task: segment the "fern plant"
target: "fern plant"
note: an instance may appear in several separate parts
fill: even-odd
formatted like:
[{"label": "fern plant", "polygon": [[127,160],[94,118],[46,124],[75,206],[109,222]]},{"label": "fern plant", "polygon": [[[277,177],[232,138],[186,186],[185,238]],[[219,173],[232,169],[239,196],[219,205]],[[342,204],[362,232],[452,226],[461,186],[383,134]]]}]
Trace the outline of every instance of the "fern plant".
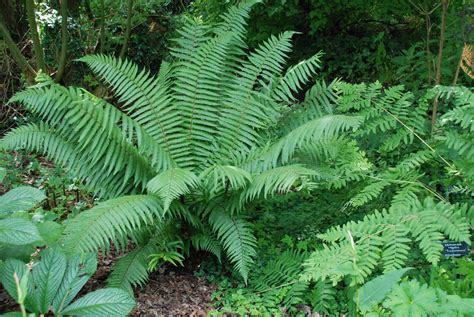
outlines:
[{"label": "fern plant", "polygon": [[[245,281],[255,256],[255,241],[250,223],[246,219],[246,206],[254,200],[312,187],[315,183],[336,178],[343,169],[331,168],[328,157],[319,158],[317,166],[310,164],[311,155],[323,144],[341,140],[344,132],[356,130],[361,123],[359,116],[333,114],[331,110],[337,97],[337,82],[328,85],[322,82],[310,85],[320,65],[320,53],[285,70],[285,61],[291,49],[292,31],[271,37],[249,53],[245,42],[246,22],[250,9],[257,1],[244,1],[223,15],[220,23],[212,26],[199,20],[187,20],[172,50],[173,61],[162,63],[159,74],[153,75],[128,61],[102,55],[87,56],[80,59],[111,87],[118,101],[118,108],[80,88],[59,86],[42,74],[38,79],[39,84],[15,95],[10,102],[19,102],[42,119],[42,123],[23,126],[12,131],[1,140],[0,147],[4,149],[24,148],[43,153],[85,181],[90,190],[106,200],[68,221],[62,240],[66,252],[107,250],[111,243],[122,246],[132,239],[137,248],[120,259],[115,267],[121,274],[112,274],[110,283],[127,289],[145,282],[148,255],[161,252],[155,237],[169,234],[183,240],[183,228],[194,247],[213,252],[219,257],[222,249]],[[311,87],[300,103],[296,97],[307,86]],[[362,157],[355,148],[350,157]],[[360,167],[347,161],[355,173]]]},{"label": "fern plant", "polygon": [[471,192],[471,196],[474,195],[471,188],[474,188],[474,96],[474,92],[470,89],[466,87],[443,87],[441,86],[436,88],[440,99],[446,103],[446,106],[451,106],[451,110],[441,117],[441,124],[440,131],[437,132],[437,138],[447,149],[444,154],[451,158],[455,163],[457,170],[453,171],[463,176],[463,189]]},{"label": "fern plant", "polygon": [[318,237],[327,243],[319,250],[314,252],[304,264],[305,270],[301,276],[301,281],[314,282],[332,281],[333,285],[343,281],[350,287],[354,288],[366,282],[368,278],[379,271],[387,272],[406,267],[415,243],[428,262],[435,265],[439,262],[443,248],[439,241],[446,237],[455,241],[463,241],[470,244],[470,227],[466,217],[467,213],[474,208],[467,205],[452,205],[443,202],[435,203],[432,198],[427,198],[423,201],[414,201],[410,207],[394,205],[388,210],[367,215],[364,219],[358,222],[351,222],[339,227],[334,227]]}]

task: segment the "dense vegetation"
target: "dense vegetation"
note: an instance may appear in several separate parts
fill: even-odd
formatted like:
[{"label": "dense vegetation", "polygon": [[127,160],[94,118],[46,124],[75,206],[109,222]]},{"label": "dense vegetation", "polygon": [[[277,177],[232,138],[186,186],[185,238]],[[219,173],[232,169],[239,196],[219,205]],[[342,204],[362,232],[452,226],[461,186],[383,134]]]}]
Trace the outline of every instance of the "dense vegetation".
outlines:
[{"label": "dense vegetation", "polygon": [[[187,265],[191,258],[201,261],[194,274],[218,285],[209,314],[332,316],[470,316],[474,314],[474,267],[471,248],[474,213],[474,52],[472,45],[474,4],[469,1],[275,1],[123,1],[26,1],[7,1],[1,14],[3,95],[0,148],[0,264],[2,288],[18,303],[18,316],[35,314],[118,316],[130,314],[135,306],[134,296],[160,268]],[[82,291],[108,253],[115,257],[105,288]],[[21,40],[26,32],[30,39],[25,47]]]}]

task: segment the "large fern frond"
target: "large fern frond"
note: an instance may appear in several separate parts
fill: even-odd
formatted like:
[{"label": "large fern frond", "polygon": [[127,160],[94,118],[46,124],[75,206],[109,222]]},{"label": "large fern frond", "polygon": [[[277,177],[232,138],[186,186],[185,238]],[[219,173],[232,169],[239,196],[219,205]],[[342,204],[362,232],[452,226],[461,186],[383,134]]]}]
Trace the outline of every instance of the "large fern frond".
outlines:
[{"label": "large fern frond", "polygon": [[254,260],[253,259],[256,255],[256,240],[248,222],[241,218],[232,217],[223,211],[215,210],[210,214],[209,221],[218,238],[223,245],[229,259],[234,265],[234,267],[241,275],[246,283],[247,282],[249,270]]},{"label": "large fern frond", "polygon": [[379,265],[383,265],[384,272],[405,267],[413,241],[410,237],[414,238],[426,259],[436,265],[440,259],[442,248],[440,241],[445,237],[457,241],[463,241],[470,244],[470,227],[465,217],[466,207],[452,205],[445,203],[434,203],[432,199],[428,198],[421,202],[417,200],[410,206],[392,206],[389,211],[376,212],[366,216],[361,222],[349,222],[343,226],[335,227],[318,236],[330,245],[321,250],[314,252],[305,264],[307,268],[302,276],[303,280],[322,280],[329,279],[336,283],[346,276],[350,277],[353,285],[363,283],[369,275],[373,273]]},{"label": "large fern frond", "polygon": [[151,179],[147,185],[148,192],[158,195],[163,201],[163,208],[165,213],[168,210],[170,205],[173,200],[177,199],[181,196],[187,194],[198,185],[198,177],[192,172],[188,170],[180,168],[170,168]]},{"label": "large fern frond", "polygon": [[67,252],[79,251],[84,252],[92,252],[100,250],[108,250],[111,242],[119,244],[123,241],[123,237],[132,233],[146,225],[163,218],[163,211],[160,199],[151,195],[136,195],[134,196],[125,196],[113,199],[100,203],[95,207],[81,213],[67,223],[63,236],[63,241],[64,247]]},{"label": "large fern frond", "polygon": [[250,148],[258,143],[259,135],[257,130],[262,128],[271,121],[274,115],[268,115],[269,108],[256,97],[258,95],[254,90],[255,86],[258,85],[260,80],[267,83],[276,75],[281,73],[285,61],[286,55],[291,49],[291,38],[294,32],[286,32],[277,37],[272,36],[269,40],[258,47],[249,57],[248,61],[242,65],[240,70],[230,86],[223,101],[224,103],[220,113],[219,124],[216,141],[216,145],[223,156],[227,156],[229,152],[240,151],[244,148]]},{"label": "large fern frond", "polygon": [[212,154],[210,147],[219,119],[218,111],[222,98],[220,86],[214,84],[221,79],[223,72],[223,66],[227,56],[227,50],[233,34],[226,34],[216,37],[203,44],[191,60],[178,61],[174,66],[175,84],[173,88],[176,105],[181,111],[183,118],[183,123],[181,131],[181,137],[184,144],[182,148],[176,149],[173,153],[177,162],[183,167],[195,168],[203,165]]},{"label": "large fern frond", "polygon": [[144,285],[148,278],[148,270],[149,256],[158,250],[158,249],[152,242],[143,246],[136,247],[133,251],[129,252],[118,259],[116,263],[114,264],[112,272],[107,280],[108,287],[119,288],[124,289],[133,295],[133,288],[135,287]]},{"label": "large fern frond", "polygon": [[320,59],[323,53],[318,53],[308,59],[300,62],[294,66],[290,67],[286,72],[277,82],[274,89],[272,89],[271,95],[275,100],[289,103],[294,102],[297,100],[293,94],[297,93],[302,90],[304,85],[307,84],[316,73],[317,69],[321,68]]},{"label": "large fern frond", "polygon": [[101,78],[102,78],[110,85],[130,116],[156,141],[167,151],[170,151],[170,147],[175,138],[174,134],[178,129],[181,122],[180,117],[176,115],[177,110],[171,102],[171,97],[169,89],[171,84],[170,67],[165,61],[161,66],[160,71],[157,77],[150,76],[148,72],[144,71],[139,71],[138,66],[127,60],[123,60],[104,55],[89,55],[78,60],[84,62]]}]

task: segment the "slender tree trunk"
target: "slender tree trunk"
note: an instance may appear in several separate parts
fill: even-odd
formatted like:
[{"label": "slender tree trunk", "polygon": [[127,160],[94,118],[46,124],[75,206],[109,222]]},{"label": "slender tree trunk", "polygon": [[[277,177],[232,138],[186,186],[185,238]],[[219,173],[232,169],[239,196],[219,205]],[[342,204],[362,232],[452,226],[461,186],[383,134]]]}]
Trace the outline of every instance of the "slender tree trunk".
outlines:
[{"label": "slender tree trunk", "polygon": [[66,64],[67,49],[68,35],[67,29],[68,7],[68,0],[61,0],[61,14],[62,18],[61,25],[61,49],[58,64],[58,70],[55,77],[55,82],[60,82],[64,73]]},{"label": "slender tree trunk", "polygon": [[463,45],[461,48],[460,56],[453,80],[452,84],[454,87],[457,83],[460,71],[463,58],[464,46],[465,44],[466,46],[466,40],[464,24],[465,24],[465,9],[464,6],[461,15],[461,30]]},{"label": "slender tree trunk", "polygon": [[100,8],[101,12],[100,25],[99,45],[99,53],[103,55],[105,43],[105,5],[104,0],[100,0]]},{"label": "slender tree trunk", "polygon": [[119,56],[120,58],[124,58],[127,50],[131,32],[131,22],[133,7],[133,0],[128,0],[127,15],[127,19],[126,30],[124,35],[124,39],[121,51]]},{"label": "slender tree trunk", "polygon": [[[441,81],[441,66],[442,62],[443,50],[445,40],[446,22],[447,9],[448,5],[448,0],[442,0],[442,15],[439,46],[437,61],[436,70],[435,85],[439,85]],[[436,120],[438,108],[439,103],[438,98],[435,98],[432,114],[432,132],[433,134],[436,124]]]},{"label": "slender tree trunk", "polygon": [[20,50],[15,43],[12,38],[8,30],[1,20],[0,22],[0,32],[3,36],[4,41],[9,49],[11,53],[13,58],[22,70],[30,84],[34,82],[34,78],[36,74],[35,70],[33,68],[22,54]]},{"label": "slender tree trunk", "polygon": [[426,29],[427,33],[426,36],[426,53],[427,63],[428,81],[428,85],[431,86],[431,80],[432,76],[431,67],[431,59],[430,42],[431,28],[432,28],[430,19],[429,14],[430,13],[426,13],[425,17]]},{"label": "slender tree trunk", "polygon": [[44,71],[46,70],[43,51],[41,45],[38,32],[35,15],[35,7],[34,0],[26,0],[26,8],[27,14],[33,45],[37,66],[37,68]]}]

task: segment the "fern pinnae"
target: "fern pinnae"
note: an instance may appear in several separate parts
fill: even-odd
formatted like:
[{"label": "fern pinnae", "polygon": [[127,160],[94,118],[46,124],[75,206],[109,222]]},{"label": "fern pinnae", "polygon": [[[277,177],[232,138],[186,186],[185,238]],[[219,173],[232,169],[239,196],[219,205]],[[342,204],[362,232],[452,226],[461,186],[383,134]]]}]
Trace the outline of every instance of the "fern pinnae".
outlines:
[{"label": "fern pinnae", "polygon": [[139,246],[135,249],[119,258],[113,267],[113,271],[112,272],[107,280],[108,287],[120,288],[125,290],[132,294],[133,294],[133,287],[142,286],[148,280],[148,271],[147,269],[149,260],[148,257],[153,253],[158,251],[158,248],[151,243],[149,243],[143,246]]},{"label": "fern pinnae", "polygon": [[275,88],[272,92],[272,96],[278,101],[287,102],[287,103],[297,101],[293,94],[301,90],[303,85],[307,84],[321,66],[320,63],[320,59],[323,53],[318,53],[308,59],[300,62],[294,66],[290,67],[285,74],[278,81],[278,83]]},{"label": "fern pinnae", "polygon": [[170,136],[177,128],[179,121],[174,120],[172,113],[164,110],[171,107],[168,89],[170,76],[165,63],[163,65],[158,78],[150,77],[146,71],[138,72],[138,67],[130,61],[118,59],[103,55],[89,55],[78,60],[85,63],[102,78],[111,85],[115,92],[120,98],[119,102],[124,102],[124,106],[135,120],[136,119],[153,138],[157,141],[167,150],[169,150],[169,140]]},{"label": "fern pinnae", "polygon": [[244,64],[231,85],[224,100],[224,106],[221,112],[226,119],[219,127],[216,143],[224,147],[218,152],[222,153],[227,151],[239,149],[243,147],[251,147],[257,143],[258,135],[255,129],[262,128],[261,122],[266,120],[262,111],[263,105],[255,100],[252,96],[254,93],[254,88],[260,76],[269,82],[273,76],[281,72],[284,61],[285,53],[290,50],[290,39],[294,32],[285,32],[277,38],[272,36],[267,42],[261,45],[249,57],[248,61]]},{"label": "fern pinnae", "polygon": [[134,196],[125,196],[109,200],[99,204],[93,208],[83,212],[70,221],[67,225],[64,232],[64,247],[66,251],[79,250],[83,252],[94,252],[100,249],[107,250],[111,241],[119,242],[123,236],[139,229],[145,225],[150,223],[155,219],[160,219],[164,216],[160,200],[156,197],[149,195],[136,195]]},{"label": "fern pinnae", "polygon": [[188,170],[180,168],[170,168],[156,176],[148,182],[147,187],[148,191],[159,196],[163,201],[163,208],[165,213],[168,210],[173,200],[178,198],[183,195],[190,193],[190,191],[198,185],[199,181],[198,177],[192,172]]},{"label": "fern pinnae", "polygon": [[256,240],[250,228],[250,224],[243,219],[230,216],[225,212],[217,209],[210,213],[209,220],[211,225],[218,238],[222,241],[223,246],[229,259],[234,265],[235,269],[240,273],[246,283],[248,278],[248,273],[256,255]]}]

